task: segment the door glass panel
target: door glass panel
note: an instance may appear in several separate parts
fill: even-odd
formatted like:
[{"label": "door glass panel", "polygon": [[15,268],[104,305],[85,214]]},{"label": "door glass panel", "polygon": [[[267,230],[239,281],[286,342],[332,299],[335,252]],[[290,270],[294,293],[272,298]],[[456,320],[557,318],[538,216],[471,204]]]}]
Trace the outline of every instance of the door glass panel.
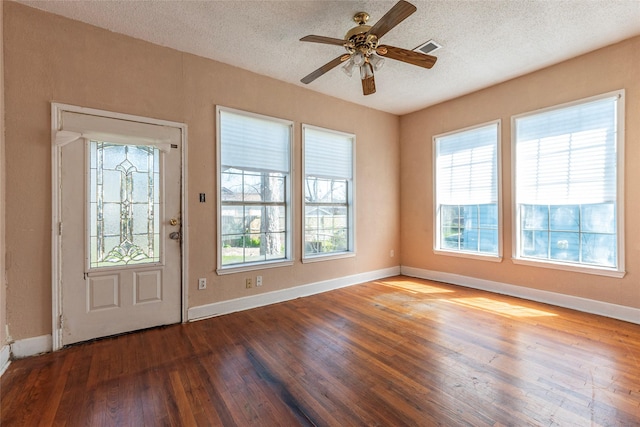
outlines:
[{"label": "door glass panel", "polygon": [[89,160],[89,192],[89,234],[90,268],[110,267],[136,264],[155,263],[160,262],[160,220],[159,197],[160,191],[159,150],[152,146],[120,145],[97,141],[90,141]]}]

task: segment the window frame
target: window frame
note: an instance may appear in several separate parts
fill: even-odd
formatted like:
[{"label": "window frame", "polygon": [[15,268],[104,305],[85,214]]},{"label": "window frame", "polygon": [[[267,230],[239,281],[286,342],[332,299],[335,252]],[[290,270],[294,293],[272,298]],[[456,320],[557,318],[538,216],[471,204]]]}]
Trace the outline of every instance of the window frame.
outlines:
[{"label": "window frame", "polygon": [[[480,260],[494,262],[501,262],[503,258],[503,237],[502,180],[502,156],[501,152],[502,140],[502,119],[498,119],[478,124],[432,136],[432,142],[433,210],[433,250],[434,254]],[[444,137],[488,127],[496,125],[496,161],[497,175],[496,179],[497,205],[497,229],[498,235],[497,239],[498,247],[498,252],[495,254],[448,249],[440,247],[441,223],[440,206],[438,202],[437,185],[438,185],[437,168],[437,140]]]},{"label": "window frame", "polygon": [[[216,273],[220,275],[294,265],[293,244],[295,231],[293,225],[294,208],[293,204],[294,178],[294,166],[293,159],[294,125],[293,121],[217,105],[216,110],[216,195],[217,205],[216,209],[217,223],[217,266]],[[285,214],[285,256],[281,259],[253,261],[227,265],[222,264],[222,244],[223,240],[222,225],[222,215],[223,207],[227,206],[222,199],[222,154],[221,115],[224,112],[273,122],[287,126],[289,135],[288,142],[289,149],[287,163],[289,170],[284,186],[285,196],[284,200]]]},{"label": "window frame", "polygon": [[[625,126],[624,122],[625,116],[625,90],[621,89],[568,102],[518,114],[511,117],[511,135],[512,213],[513,228],[512,239],[512,262],[516,264],[605,276],[617,278],[621,278],[625,276],[624,208],[624,166]],[[615,199],[617,267],[609,267],[556,260],[527,257],[522,257],[520,253],[521,237],[521,215],[517,196],[517,172],[516,167],[517,163],[517,132],[516,123],[518,119],[557,110],[561,110],[575,106],[614,97],[617,98],[616,113],[616,198]]]},{"label": "window frame", "polygon": [[[352,257],[356,256],[356,230],[355,217],[356,203],[355,199],[356,189],[356,135],[354,134],[321,127],[302,123],[302,186],[301,193],[302,201],[301,242],[302,262],[305,263],[323,261]],[[306,167],[306,133],[307,129],[337,135],[351,139],[351,178],[347,180],[347,203],[346,201],[348,226],[347,239],[347,250],[334,252],[310,254],[306,253],[306,182],[307,178]]]}]

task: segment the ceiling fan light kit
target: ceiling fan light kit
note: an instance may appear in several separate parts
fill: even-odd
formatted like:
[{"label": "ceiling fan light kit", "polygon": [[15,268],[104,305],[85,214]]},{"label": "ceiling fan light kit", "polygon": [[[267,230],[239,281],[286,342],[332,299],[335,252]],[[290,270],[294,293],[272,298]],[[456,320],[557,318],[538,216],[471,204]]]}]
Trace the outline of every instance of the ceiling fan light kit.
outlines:
[{"label": "ceiling fan light kit", "polygon": [[362,81],[363,95],[369,95],[375,93],[374,71],[380,70],[384,63],[385,57],[429,69],[433,67],[437,59],[436,57],[423,53],[385,45],[379,45],[379,39],[389,31],[417,10],[416,7],[404,0],[400,0],[373,26],[366,25],[370,16],[365,12],[360,12],[354,15],[353,19],[358,25],[348,31],[343,39],[312,35],[304,36],[300,41],[338,45],[343,46],[348,53],[334,59],[301,79],[302,83],[308,84],[335,67],[345,62],[342,69],[350,78],[356,66],[360,68],[360,76]]}]

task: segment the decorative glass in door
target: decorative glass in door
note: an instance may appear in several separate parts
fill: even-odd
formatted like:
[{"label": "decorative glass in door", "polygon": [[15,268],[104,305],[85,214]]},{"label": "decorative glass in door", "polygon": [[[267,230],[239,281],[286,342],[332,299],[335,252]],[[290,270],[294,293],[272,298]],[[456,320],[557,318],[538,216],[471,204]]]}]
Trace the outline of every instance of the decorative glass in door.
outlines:
[{"label": "decorative glass in door", "polygon": [[89,199],[90,209],[89,229],[90,247],[89,268],[96,268],[160,262],[160,153],[157,147],[141,145],[121,145],[98,141],[90,141],[89,165],[90,177]]}]

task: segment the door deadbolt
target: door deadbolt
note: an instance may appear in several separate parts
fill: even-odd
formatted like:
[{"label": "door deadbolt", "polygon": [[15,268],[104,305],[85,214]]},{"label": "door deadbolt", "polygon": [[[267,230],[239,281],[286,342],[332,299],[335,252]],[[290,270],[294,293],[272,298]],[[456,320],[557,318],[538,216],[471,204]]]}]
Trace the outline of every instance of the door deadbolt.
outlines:
[{"label": "door deadbolt", "polygon": [[175,218],[171,218],[169,222],[171,226],[176,226],[178,224],[178,220]]}]

